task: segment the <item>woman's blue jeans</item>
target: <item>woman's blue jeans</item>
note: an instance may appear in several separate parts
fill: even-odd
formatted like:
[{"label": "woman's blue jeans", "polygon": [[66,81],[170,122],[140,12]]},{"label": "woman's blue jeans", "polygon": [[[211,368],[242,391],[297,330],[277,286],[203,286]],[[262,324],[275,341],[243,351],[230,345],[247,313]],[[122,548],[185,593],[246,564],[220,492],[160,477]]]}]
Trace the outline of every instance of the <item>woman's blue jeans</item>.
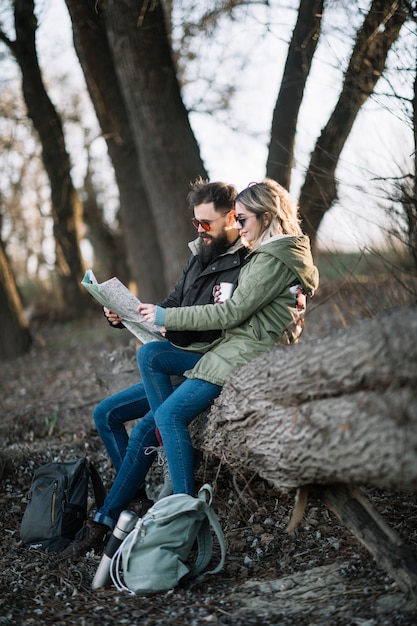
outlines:
[{"label": "woman's blue jeans", "polygon": [[174,389],[171,382],[170,375],[175,374],[182,374],[187,370],[192,368],[198,362],[202,355],[178,348],[169,343],[165,343],[161,346],[156,342],[151,342],[143,346],[138,352],[137,358],[143,382],[151,409],[155,419],[155,423],[160,432],[167,457],[174,493],[185,493],[194,496],[194,453],[188,426],[197,416],[208,408],[210,403],[220,394],[222,387],[201,379],[186,379],[178,388]]}]

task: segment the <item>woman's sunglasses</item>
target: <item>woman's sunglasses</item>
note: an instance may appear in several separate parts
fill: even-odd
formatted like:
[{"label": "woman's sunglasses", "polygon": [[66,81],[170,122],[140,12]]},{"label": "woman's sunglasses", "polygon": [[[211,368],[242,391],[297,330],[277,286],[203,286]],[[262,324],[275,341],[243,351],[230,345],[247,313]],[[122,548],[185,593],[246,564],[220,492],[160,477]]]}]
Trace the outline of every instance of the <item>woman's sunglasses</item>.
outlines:
[{"label": "woman's sunglasses", "polygon": [[239,223],[242,227],[245,225],[246,220],[251,218],[252,217],[257,217],[256,213],[252,215],[246,216],[245,217],[237,216],[234,217],[235,221]]}]

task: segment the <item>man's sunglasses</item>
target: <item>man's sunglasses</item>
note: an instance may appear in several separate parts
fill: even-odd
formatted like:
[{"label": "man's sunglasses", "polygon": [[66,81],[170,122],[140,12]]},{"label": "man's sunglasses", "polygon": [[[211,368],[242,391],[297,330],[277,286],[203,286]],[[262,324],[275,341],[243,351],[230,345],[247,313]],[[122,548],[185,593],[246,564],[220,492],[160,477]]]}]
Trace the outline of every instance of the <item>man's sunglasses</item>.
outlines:
[{"label": "man's sunglasses", "polygon": [[208,233],[211,229],[211,224],[215,222],[224,217],[225,217],[225,214],[214,220],[208,221],[210,220],[201,220],[201,221],[194,218],[191,221],[195,228],[197,229],[201,226]]}]

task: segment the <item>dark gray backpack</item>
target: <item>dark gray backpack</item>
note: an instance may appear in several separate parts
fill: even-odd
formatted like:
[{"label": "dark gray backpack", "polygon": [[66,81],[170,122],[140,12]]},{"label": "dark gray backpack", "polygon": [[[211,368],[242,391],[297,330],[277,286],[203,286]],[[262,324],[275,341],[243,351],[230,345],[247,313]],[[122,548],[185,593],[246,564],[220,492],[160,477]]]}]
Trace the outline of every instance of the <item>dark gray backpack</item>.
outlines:
[{"label": "dark gray backpack", "polygon": [[34,474],[31,485],[29,496],[29,500],[22,519],[20,531],[21,540],[26,547],[53,552],[61,552],[74,539],[87,517],[87,507],[89,480],[91,479],[97,508],[102,505],[106,494],[102,481],[95,466],[84,457],[74,461],[49,463],[37,469]]}]

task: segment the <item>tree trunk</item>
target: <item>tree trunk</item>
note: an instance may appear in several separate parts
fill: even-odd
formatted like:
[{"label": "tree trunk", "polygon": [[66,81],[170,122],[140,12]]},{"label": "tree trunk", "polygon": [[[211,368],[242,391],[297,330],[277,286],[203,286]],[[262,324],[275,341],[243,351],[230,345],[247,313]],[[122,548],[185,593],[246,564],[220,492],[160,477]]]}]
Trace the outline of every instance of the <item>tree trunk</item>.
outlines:
[{"label": "tree trunk", "polygon": [[141,172],[140,157],[136,148],[132,130],[116,71],[103,21],[96,9],[97,3],[93,0],[66,0],[72,23],[75,47],[85,78],[90,96],[96,112],[114,169],[120,197],[120,216],[129,270],[142,300],[154,302],[161,300],[167,294],[168,286],[164,278],[163,255],[156,234],[156,228],[147,193]]},{"label": "tree trunk", "polygon": [[23,93],[28,112],[42,144],[42,158],[51,186],[52,211],[56,246],[56,265],[62,288],[65,311],[68,316],[79,315],[86,298],[80,286],[84,271],[79,245],[79,230],[82,218],[82,206],[71,179],[71,166],[69,156],[66,150],[62,124],[57,112],[46,91],[43,83],[37,57],[35,41],[36,23],[33,0],[14,0],[16,37],[16,41],[9,45],[21,69]]},{"label": "tree trunk", "polygon": [[343,483],[373,485],[387,489],[415,490],[417,486],[417,344],[417,308],[411,307],[367,321],[340,332],[312,341],[275,349],[249,363],[230,378],[210,414],[204,438],[205,447],[223,456],[230,466],[250,468],[282,490],[309,484]]},{"label": "tree trunk", "polygon": [[414,157],[413,161],[414,167],[414,171],[412,175],[412,193],[406,205],[406,213],[408,225],[408,231],[409,245],[414,265],[415,274],[417,271],[417,56],[416,59],[416,70],[413,93],[413,99],[412,103],[413,107],[413,119],[414,151]]},{"label": "tree trunk", "polygon": [[103,207],[99,204],[96,190],[94,186],[92,172],[90,165],[90,159],[88,159],[86,175],[84,179],[83,189],[84,193],[83,205],[84,209],[84,221],[87,233],[86,235],[93,247],[94,251],[94,271],[95,275],[104,279],[116,276],[126,285],[129,285],[131,281],[131,274],[127,262],[127,257],[125,253],[126,247],[125,240],[121,232],[110,228],[104,220],[103,211]]},{"label": "tree trunk", "polygon": [[29,350],[31,343],[31,336],[24,316],[22,304],[18,290],[5,253],[3,244],[0,240],[0,318],[1,322],[0,327],[0,355],[1,359],[12,359],[25,353]]},{"label": "tree trunk", "polygon": [[291,173],[294,163],[294,146],[299,112],[302,102],[305,87],[319,38],[324,0],[301,0],[298,12],[298,18],[292,35],[280,90],[273,115],[270,144],[267,165],[267,176],[273,178],[289,189],[291,181]]},{"label": "tree trunk", "polygon": [[151,205],[153,218],[158,230],[158,238],[163,259],[167,284],[172,286],[180,274],[188,254],[187,243],[195,235],[186,206],[186,197],[189,190],[189,182],[200,176],[207,176],[199,153],[199,149],[188,119],[188,114],[182,101],[164,19],[162,3],[138,3],[134,0],[107,0],[104,13],[107,31],[116,68],[127,109],[137,151],[140,155],[142,176]]},{"label": "tree trunk", "polygon": [[393,43],[397,39],[406,16],[402,0],[374,0],[358,35],[346,73],[341,94],[334,110],[320,136],[313,151],[305,180],[300,194],[299,203],[303,219],[303,229],[314,242],[321,220],[337,196],[335,172],[342,151],[360,109],[372,93],[385,66],[387,55]]},{"label": "tree trunk", "polygon": [[298,488],[295,508],[288,530],[293,530],[302,515],[306,499],[307,485],[313,485],[313,490],[370,551],[379,565],[387,571],[408,594],[413,607],[417,606],[417,555],[388,527],[359,490],[350,487],[366,484],[396,490],[417,490],[417,324],[417,307],[412,307],[381,316],[317,340],[275,349],[253,361],[231,376],[211,411],[202,435],[204,448],[217,455],[235,471],[245,473],[248,469],[261,476],[281,490]]}]

